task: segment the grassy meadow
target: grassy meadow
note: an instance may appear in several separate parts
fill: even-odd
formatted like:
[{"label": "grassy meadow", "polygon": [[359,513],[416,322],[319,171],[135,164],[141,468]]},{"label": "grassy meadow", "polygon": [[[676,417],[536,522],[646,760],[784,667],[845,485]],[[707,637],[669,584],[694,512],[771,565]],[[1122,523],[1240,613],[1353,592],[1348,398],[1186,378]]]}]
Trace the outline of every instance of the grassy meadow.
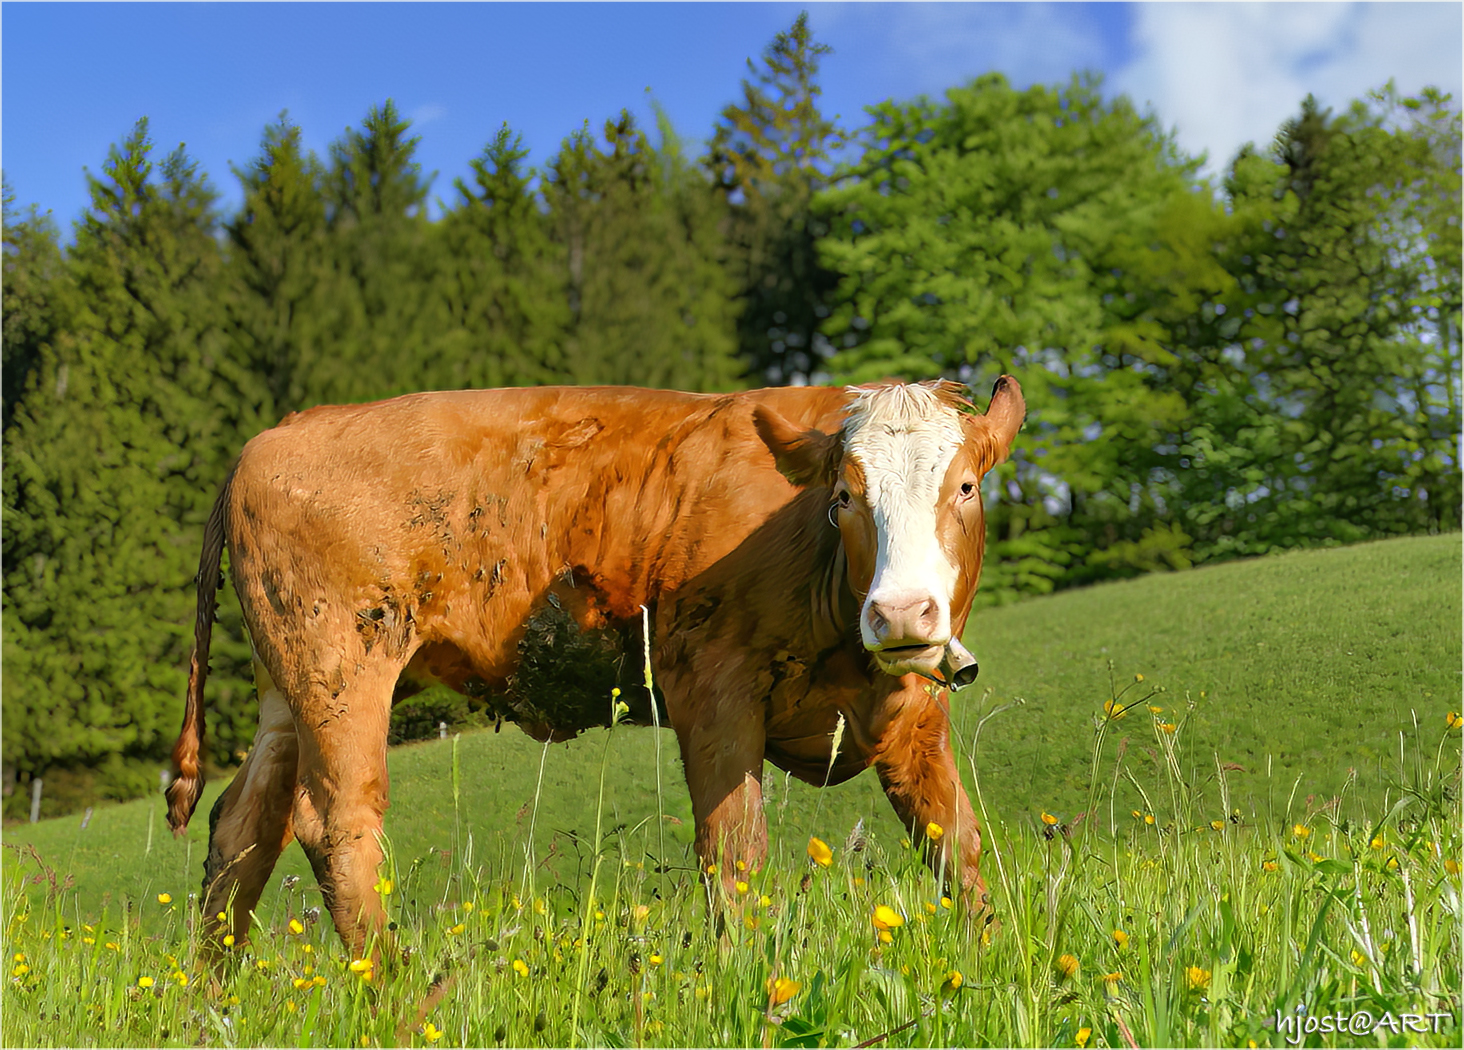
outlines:
[{"label": "grassy meadow", "polygon": [[[7,979],[0,1033],[5,1045],[667,1045],[1108,1045],[1458,1045],[1461,971],[1460,823],[1460,537],[1447,535],[1280,556],[1070,592],[974,615],[965,640],[983,666],[977,687],[954,698],[955,740],[986,831],[985,871],[1001,926],[992,937],[942,898],[870,774],[824,792],[767,773],[771,859],[726,902],[709,902],[690,852],[691,820],[673,735],[623,727],[545,748],[509,727],[394,750],[389,866],[380,885],[397,928],[380,972],[343,954],[300,850],[288,849],[261,903],[251,944],[236,946],[222,984],[194,968],[193,918],[215,782],[184,840],[168,835],[160,797],[4,831],[3,893]],[[1383,1027],[1336,1035],[1334,1014],[1360,1027],[1364,1013]]]}]

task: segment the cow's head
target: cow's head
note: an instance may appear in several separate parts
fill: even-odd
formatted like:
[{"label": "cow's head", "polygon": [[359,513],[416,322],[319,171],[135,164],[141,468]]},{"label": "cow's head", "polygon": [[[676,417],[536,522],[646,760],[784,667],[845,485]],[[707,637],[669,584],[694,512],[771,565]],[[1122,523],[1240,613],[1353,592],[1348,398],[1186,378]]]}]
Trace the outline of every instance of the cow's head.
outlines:
[{"label": "cow's head", "polygon": [[979,577],[984,550],[985,527],[980,488],[983,475],[1006,457],[1026,412],[1019,384],[1007,375],[996,382],[986,414],[977,414],[956,383],[893,384],[854,388],[845,423],[836,434],[798,430],[774,413],[759,409],[754,420],[783,474],[797,484],[829,486],[829,519],[840,531],[852,589],[862,602],[858,623],[863,644],[883,671],[894,676],[916,673],[960,688],[976,678],[976,664],[952,629],[969,608]]}]

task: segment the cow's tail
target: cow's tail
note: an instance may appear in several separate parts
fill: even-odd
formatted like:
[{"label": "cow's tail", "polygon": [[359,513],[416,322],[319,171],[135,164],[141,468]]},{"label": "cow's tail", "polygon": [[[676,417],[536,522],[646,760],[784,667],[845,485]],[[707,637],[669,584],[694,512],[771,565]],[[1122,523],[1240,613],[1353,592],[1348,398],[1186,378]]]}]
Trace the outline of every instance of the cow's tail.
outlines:
[{"label": "cow's tail", "polygon": [[200,753],[205,728],[204,687],[209,670],[209,651],[217,604],[216,598],[221,579],[220,568],[225,539],[225,513],[234,475],[232,469],[206,522],[197,578],[197,603],[194,650],[191,661],[182,728],[171,753],[172,777],[166,789],[168,823],[176,836],[183,836],[202,793],[204,782]]}]

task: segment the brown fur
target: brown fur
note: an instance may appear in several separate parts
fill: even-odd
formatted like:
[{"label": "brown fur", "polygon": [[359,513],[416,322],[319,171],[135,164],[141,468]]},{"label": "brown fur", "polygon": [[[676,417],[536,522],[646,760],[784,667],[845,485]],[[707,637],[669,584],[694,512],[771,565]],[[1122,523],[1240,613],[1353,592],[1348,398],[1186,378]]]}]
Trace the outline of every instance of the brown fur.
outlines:
[{"label": "brown fur", "polygon": [[[248,443],[210,518],[201,562],[197,647],[169,802],[169,821],[181,833],[201,791],[202,689],[221,546],[226,535],[236,587],[256,651],[262,713],[254,750],[215,810],[203,904],[215,935],[248,933],[249,913],[281,850],[296,837],[309,857],[338,930],[355,951],[384,919],[374,885],[388,791],[385,736],[398,681],[438,680],[474,696],[511,686],[527,624],[553,599],[584,630],[639,630],[640,605],[652,610],[652,665],[681,748],[696,821],[695,851],[729,876],[737,859],[758,866],[767,850],[759,781],[765,758],[813,783],[825,782],[832,733],[841,712],[849,727],[831,778],[836,783],[873,764],[901,820],[917,830],[933,819],[949,830],[929,861],[972,898],[985,895],[977,870],[979,831],[950,753],[944,695],[913,675],[881,675],[860,643],[856,624],[870,556],[827,519],[838,457],[846,391],[822,388],[764,390],[721,396],[611,388],[545,388],[417,394],[369,405],[323,407],[296,414]],[[1020,390],[1004,377],[988,416],[966,416],[967,443],[945,483],[951,492],[999,461],[1021,421]],[[959,636],[979,577],[983,536],[979,496],[939,517],[942,539],[961,570],[950,613]],[[566,737],[585,727],[547,722],[524,727],[543,739]]]}]

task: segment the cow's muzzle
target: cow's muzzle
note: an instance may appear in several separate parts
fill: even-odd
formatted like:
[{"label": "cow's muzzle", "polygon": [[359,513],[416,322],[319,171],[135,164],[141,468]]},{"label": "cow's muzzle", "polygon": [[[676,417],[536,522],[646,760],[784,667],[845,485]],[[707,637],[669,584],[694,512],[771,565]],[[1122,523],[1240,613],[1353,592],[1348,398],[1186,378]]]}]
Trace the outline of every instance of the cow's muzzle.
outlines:
[{"label": "cow's muzzle", "polygon": [[954,692],[975,683],[979,673],[979,666],[973,655],[957,639],[953,638],[947,645],[938,670],[946,686]]}]

